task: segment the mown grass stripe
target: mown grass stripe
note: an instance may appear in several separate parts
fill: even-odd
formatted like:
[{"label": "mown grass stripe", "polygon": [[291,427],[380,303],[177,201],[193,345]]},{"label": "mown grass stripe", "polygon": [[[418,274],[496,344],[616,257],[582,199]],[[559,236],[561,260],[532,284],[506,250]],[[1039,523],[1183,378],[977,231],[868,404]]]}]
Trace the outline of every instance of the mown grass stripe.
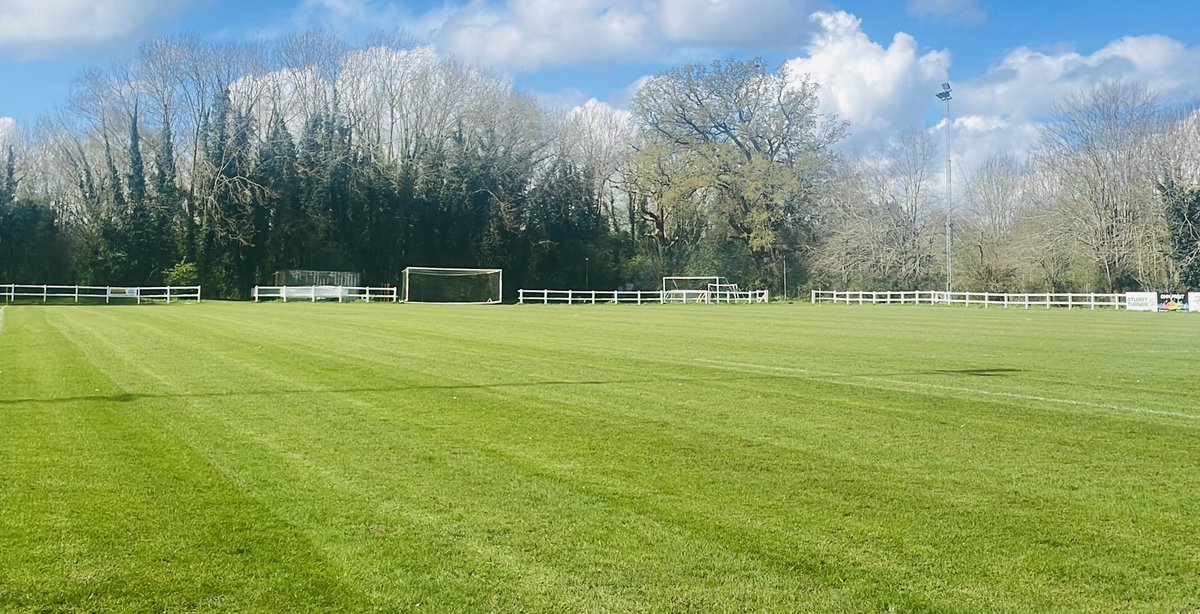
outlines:
[{"label": "mown grass stripe", "polygon": [[985,390],[956,386],[948,386],[924,382],[904,381],[866,375],[855,375],[847,373],[820,371],[791,367],[702,359],[694,359],[701,363],[740,370],[765,371],[810,375],[822,378],[854,378],[865,381],[881,383],[900,390],[913,391],[919,388],[923,388],[981,396],[987,396],[1028,401],[1085,407],[1095,409],[1156,415],[1189,420],[1200,420],[1200,415],[1151,408],[1092,402],[1075,399],[1066,399],[1001,391]]},{"label": "mown grass stripe", "polygon": [[[15,432],[32,464],[54,431],[86,415],[131,421],[117,430],[128,447],[175,449],[196,469],[184,486],[222,475],[212,496],[246,512],[224,517],[242,526],[281,527],[299,543],[295,574],[295,600],[359,610],[399,609],[576,611],[713,610],[809,611],[910,609],[972,611],[1018,610],[1188,609],[1198,595],[1188,588],[1200,565],[1189,553],[1200,549],[1200,448],[1176,418],[1056,404],[1054,399],[1166,409],[1162,400],[1197,393],[1174,355],[1142,349],[1200,340],[1186,319],[1144,319],[1102,314],[815,308],[776,305],[745,308],[446,308],[386,305],[213,305],[9,311],[25,350],[20,356],[0,356],[0,371],[19,382],[0,393],[0,421],[49,427]],[[270,580],[218,581],[207,594],[188,581],[168,595],[153,585],[92,585],[109,611],[195,603],[212,594],[260,609],[286,609],[287,600],[258,593]],[[60,375],[73,361],[61,338],[68,336],[106,383]],[[143,536],[148,548],[183,542],[177,524]],[[109,476],[98,480],[105,491],[135,501],[138,490]],[[31,610],[55,599],[33,587],[21,597]],[[1045,397],[973,395],[916,384]],[[187,502],[188,487],[162,490],[164,501]],[[27,574],[20,558],[0,552],[0,565]],[[347,601],[330,600],[310,584],[346,591]],[[23,473],[0,501],[37,482]],[[800,369],[806,372],[722,366],[708,361]],[[226,556],[201,541],[193,557]],[[26,326],[60,328],[53,341]],[[83,564],[105,563],[102,555],[83,550]],[[95,499],[74,488],[76,508]],[[181,479],[184,465],[162,462]]]}]

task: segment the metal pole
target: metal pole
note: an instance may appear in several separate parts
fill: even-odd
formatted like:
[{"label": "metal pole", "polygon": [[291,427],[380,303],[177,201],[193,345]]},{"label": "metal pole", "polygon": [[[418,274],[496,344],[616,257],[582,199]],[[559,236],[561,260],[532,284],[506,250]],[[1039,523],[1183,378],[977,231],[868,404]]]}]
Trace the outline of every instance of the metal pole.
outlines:
[{"label": "metal pole", "polygon": [[784,255],[783,260],[783,295],[782,300],[787,300],[787,262],[786,255]]},{"label": "metal pole", "polygon": [[948,95],[945,100],[946,106],[947,130],[947,207],[945,224],[946,260],[946,289],[948,293],[953,291],[952,238],[952,217],[953,213],[952,178],[952,139],[953,127],[950,112],[950,99]]}]

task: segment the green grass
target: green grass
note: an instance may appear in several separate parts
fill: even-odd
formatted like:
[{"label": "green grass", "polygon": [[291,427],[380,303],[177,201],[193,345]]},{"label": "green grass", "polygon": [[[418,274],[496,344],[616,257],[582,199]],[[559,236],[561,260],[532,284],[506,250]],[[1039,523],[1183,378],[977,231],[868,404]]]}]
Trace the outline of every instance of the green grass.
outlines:
[{"label": "green grass", "polygon": [[9,306],[0,338],[0,611],[877,611],[1196,611],[1200,605],[1200,317],[1120,312],[822,306],[517,306],[483,307],[207,303],[148,307]]}]

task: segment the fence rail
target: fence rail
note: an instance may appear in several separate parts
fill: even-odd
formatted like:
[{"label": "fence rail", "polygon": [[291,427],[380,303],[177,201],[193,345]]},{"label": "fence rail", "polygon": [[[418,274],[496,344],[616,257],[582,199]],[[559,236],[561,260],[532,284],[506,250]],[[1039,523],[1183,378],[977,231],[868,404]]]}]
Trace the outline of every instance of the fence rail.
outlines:
[{"label": "fence rail", "polygon": [[399,299],[396,287],[322,286],[255,286],[252,290],[253,301],[258,302],[263,300],[302,301],[308,302],[325,301],[350,302],[358,301],[371,302],[376,301],[395,302]]},{"label": "fence rail", "polygon": [[133,301],[140,305],[143,301],[164,301],[168,303],[191,300],[201,302],[201,286],[103,286],[0,284],[0,295],[6,303],[27,301],[47,303],[53,299],[57,302],[63,302],[58,299],[68,299],[73,303],[102,301],[107,304],[117,301],[124,302]]},{"label": "fence rail", "polygon": [[964,305],[1028,308],[1034,307],[1055,308],[1111,308],[1122,309],[1127,308],[1126,294],[1070,293],[1001,293],[979,292],[911,291],[826,291],[812,290],[811,303],[863,304],[899,304]]},{"label": "fence rail", "polygon": [[764,303],[769,301],[769,293],[765,290],[743,291],[716,291],[694,290],[642,291],[638,290],[624,291],[568,290],[533,289],[519,289],[517,301],[521,304],[654,304],[677,303]]}]

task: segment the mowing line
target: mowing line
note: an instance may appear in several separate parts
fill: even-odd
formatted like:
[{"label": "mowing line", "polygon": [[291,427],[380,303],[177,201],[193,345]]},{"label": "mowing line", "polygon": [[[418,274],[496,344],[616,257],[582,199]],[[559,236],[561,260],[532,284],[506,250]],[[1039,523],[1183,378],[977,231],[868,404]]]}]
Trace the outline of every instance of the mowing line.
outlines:
[{"label": "mowing line", "polygon": [[859,375],[836,372],[820,371],[791,367],[785,367],[738,362],[713,360],[697,358],[696,362],[722,367],[747,370],[771,371],[812,375],[819,379],[852,378],[885,384],[897,389],[912,391],[916,387],[994,397],[1059,404],[1105,410],[1138,413],[1194,420],[1200,420],[1200,415],[1142,407],[1094,402],[1009,392],[984,390],[964,387],[898,380],[866,375]]}]

